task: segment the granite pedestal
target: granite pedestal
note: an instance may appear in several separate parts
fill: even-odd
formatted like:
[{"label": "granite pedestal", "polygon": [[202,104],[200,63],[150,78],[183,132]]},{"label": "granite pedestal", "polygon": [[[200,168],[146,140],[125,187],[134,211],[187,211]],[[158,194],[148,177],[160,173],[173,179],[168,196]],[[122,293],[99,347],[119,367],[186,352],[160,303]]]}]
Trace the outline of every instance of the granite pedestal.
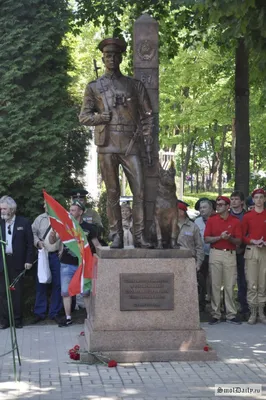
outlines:
[{"label": "granite pedestal", "polygon": [[[90,319],[85,321],[85,333],[87,348],[90,352],[98,352],[119,362],[170,361],[216,360],[216,355],[214,351],[204,351],[206,340],[205,330],[200,329],[195,262],[189,250],[185,249],[173,250],[150,250],[129,248],[116,250],[102,247],[97,249],[98,264],[97,269],[97,279],[95,279],[95,291],[92,297]],[[168,309],[121,311],[120,284],[121,274],[167,274],[173,278],[173,285],[172,289],[173,301],[173,309]]]}]

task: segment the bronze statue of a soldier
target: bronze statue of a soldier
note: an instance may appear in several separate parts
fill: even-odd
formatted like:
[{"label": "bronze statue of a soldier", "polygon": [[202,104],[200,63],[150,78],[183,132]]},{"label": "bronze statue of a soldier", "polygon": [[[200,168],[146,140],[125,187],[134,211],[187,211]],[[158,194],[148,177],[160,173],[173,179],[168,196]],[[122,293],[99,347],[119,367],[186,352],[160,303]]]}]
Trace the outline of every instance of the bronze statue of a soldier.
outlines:
[{"label": "bronze statue of a soldier", "polygon": [[150,152],[151,154],[153,120],[151,103],[147,92],[142,82],[130,77],[124,76],[120,71],[120,66],[122,59],[122,53],[126,51],[126,44],[123,40],[116,38],[109,38],[100,42],[99,47],[103,54],[102,59],[106,69],[105,74],[95,81],[89,83],[86,88],[82,107],[79,119],[82,124],[95,127],[95,143],[98,147],[98,151],[102,177],[105,183],[107,192],[107,212],[110,228],[110,234],[112,241],[111,248],[123,248],[123,232],[120,202],[119,164],[121,165],[128,180],[133,196],[133,223],[134,243],[135,247],[147,248],[151,245],[144,239],[144,212],[143,203],[144,185],[142,165],[140,155],[140,144],[144,143],[148,158],[148,164],[151,163]]}]

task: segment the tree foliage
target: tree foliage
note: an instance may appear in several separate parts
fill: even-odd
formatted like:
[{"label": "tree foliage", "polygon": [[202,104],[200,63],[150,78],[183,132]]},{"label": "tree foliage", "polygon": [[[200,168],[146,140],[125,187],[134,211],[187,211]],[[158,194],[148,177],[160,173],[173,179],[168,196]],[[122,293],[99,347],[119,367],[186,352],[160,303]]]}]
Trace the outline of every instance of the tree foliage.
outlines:
[{"label": "tree foliage", "polygon": [[[215,160],[222,158],[221,162],[231,180],[235,162],[241,166],[236,173],[237,180],[243,190],[248,191],[248,158],[241,149],[249,149],[249,140],[246,90],[250,91],[250,107],[251,147],[250,158],[252,170],[258,170],[262,165],[265,152],[263,126],[259,121],[264,121],[266,93],[265,76],[266,56],[266,3],[262,0],[169,0],[143,0],[136,2],[132,0],[123,0],[115,1],[77,0],[76,16],[81,24],[87,21],[95,23],[107,35],[122,35],[131,43],[133,22],[142,13],[147,12],[159,22],[160,30],[160,140],[162,147],[181,146],[181,164],[189,168],[190,160],[196,170],[202,160],[202,156],[206,157],[210,170],[217,168],[222,171]],[[249,89],[247,80],[242,88],[240,75],[235,81],[235,52],[241,53],[240,43],[244,43],[249,59]],[[227,131],[223,154],[220,154],[224,136]],[[199,163],[189,159],[193,155],[198,159]],[[216,125],[217,131],[213,130]]]},{"label": "tree foliage", "polygon": [[36,216],[42,203],[42,189],[44,188],[58,199],[63,200],[66,193],[79,179],[83,172],[88,135],[79,126],[77,117],[78,111],[69,94],[68,89],[70,78],[68,74],[70,67],[67,47],[62,44],[62,40],[69,29],[69,12],[67,8],[67,1],[61,0],[1,0],[0,29],[1,42],[0,47],[0,56],[1,60],[0,69],[1,88],[0,97],[0,122],[1,142],[0,165],[0,190],[2,195],[7,193],[16,199],[20,207],[20,212],[30,216]]}]

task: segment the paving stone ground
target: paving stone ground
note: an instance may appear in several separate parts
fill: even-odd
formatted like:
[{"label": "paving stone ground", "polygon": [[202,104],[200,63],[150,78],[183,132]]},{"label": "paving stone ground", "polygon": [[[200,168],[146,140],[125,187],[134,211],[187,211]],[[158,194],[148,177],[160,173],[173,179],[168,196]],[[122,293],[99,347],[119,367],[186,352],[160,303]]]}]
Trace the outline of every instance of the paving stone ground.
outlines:
[{"label": "paving stone ground", "polygon": [[[59,328],[55,325],[27,326],[17,332],[18,341],[23,365],[18,370],[18,382],[14,382],[12,356],[8,355],[0,358],[0,400],[26,399],[39,400],[157,400],[214,399],[266,399],[266,327],[261,324],[250,326],[245,323],[240,326],[223,323],[212,327],[203,322],[202,327],[206,330],[208,342],[217,352],[220,361],[212,362],[176,362],[124,364],[114,368],[109,368],[104,365],[89,365],[70,362],[66,352],[78,342],[77,337],[82,329],[82,325],[75,325],[65,328]],[[218,397],[214,395],[214,384],[236,383],[263,384],[263,395],[259,397]],[[10,330],[0,331],[0,355],[10,350]]]}]

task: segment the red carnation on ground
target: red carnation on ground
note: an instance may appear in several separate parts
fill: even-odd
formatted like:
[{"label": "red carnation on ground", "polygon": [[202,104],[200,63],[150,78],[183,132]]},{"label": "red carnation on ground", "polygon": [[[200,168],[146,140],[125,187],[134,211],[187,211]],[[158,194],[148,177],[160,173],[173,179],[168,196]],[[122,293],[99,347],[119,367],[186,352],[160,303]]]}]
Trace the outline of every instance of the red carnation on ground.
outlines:
[{"label": "red carnation on ground", "polygon": [[207,345],[205,346],[204,346],[203,350],[205,351],[209,351],[209,346]]},{"label": "red carnation on ground", "polygon": [[116,367],[117,366],[117,362],[114,360],[110,360],[108,363],[108,367],[113,368],[111,367]]},{"label": "red carnation on ground", "polygon": [[80,360],[80,354],[78,353],[71,353],[70,355],[70,359],[76,360],[74,361]]},{"label": "red carnation on ground", "polygon": [[80,332],[80,336],[85,336],[85,332],[81,331],[83,332]]},{"label": "red carnation on ground", "polygon": [[74,348],[70,349],[68,352],[70,359],[77,361],[80,360],[80,356],[79,351],[80,347],[79,345],[75,345]]},{"label": "red carnation on ground", "polygon": [[[99,361],[110,368],[114,368],[118,365],[116,361],[115,360],[111,360],[106,357],[105,357],[98,353],[92,353],[88,351],[88,354],[91,354]],[[71,360],[78,361],[80,360],[80,347],[79,345],[75,345],[74,347],[68,350],[68,354]]]}]

